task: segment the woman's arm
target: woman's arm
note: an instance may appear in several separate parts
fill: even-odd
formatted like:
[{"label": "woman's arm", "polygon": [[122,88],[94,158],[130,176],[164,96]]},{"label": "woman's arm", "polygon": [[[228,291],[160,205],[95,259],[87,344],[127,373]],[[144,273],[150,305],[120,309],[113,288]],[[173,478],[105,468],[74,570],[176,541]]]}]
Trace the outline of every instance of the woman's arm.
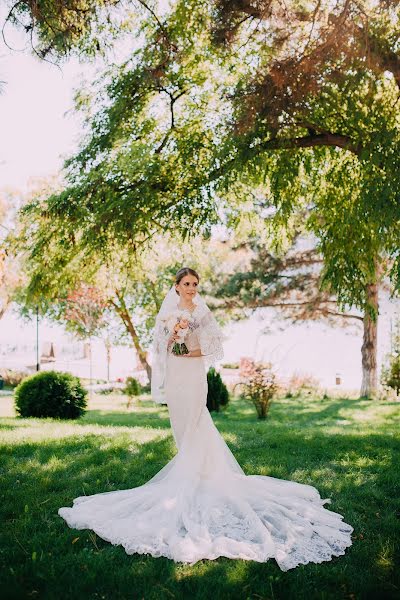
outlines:
[{"label": "woman's arm", "polygon": [[174,332],[173,331],[168,340],[167,348],[169,353],[171,348],[174,343],[174,342],[178,340],[178,335]]}]

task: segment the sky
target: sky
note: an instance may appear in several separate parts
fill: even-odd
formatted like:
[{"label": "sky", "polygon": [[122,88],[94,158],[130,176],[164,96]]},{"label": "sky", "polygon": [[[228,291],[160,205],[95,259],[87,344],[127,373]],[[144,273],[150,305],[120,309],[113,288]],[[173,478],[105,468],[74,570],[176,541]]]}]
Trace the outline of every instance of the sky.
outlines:
[{"label": "sky", "polygon": [[[80,134],[79,120],[72,112],[74,89],[84,80],[94,77],[96,65],[86,65],[72,59],[60,69],[31,55],[25,45],[25,37],[12,31],[7,32],[7,42],[17,50],[8,50],[0,39],[0,79],[5,81],[0,99],[0,190],[9,187],[24,191],[34,178],[55,175],[62,165],[63,158],[69,156],[77,146]],[[237,361],[241,355],[273,361],[285,375],[295,372],[312,374],[328,387],[334,387],[336,374],[340,372],[343,389],[357,389],[361,382],[361,356],[362,328],[347,330],[335,329],[318,324],[286,325],[284,330],[276,330],[263,335],[264,326],[277,323],[277,313],[267,308],[264,322],[257,315],[248,321],[230,326],[226,331],[229,339],[225,343],[225,361]],[[28,352],[30,362],[34,362],[33,350],[36,337],[35,322],[25,323],[10,310],[0,322],[0,364],[11,360],[10,347],[20,344],[21,354]],[[390,325],[396,306],[385,299],[382,304],[378,339],[379,363],[390,347]],[[50,340],[60,346],[70,344],[70,339],[61,328],[42,320],[40,324],[40,344]],[[132,363],[132,349],[118,349],[119,357],[115,361],[115,377],[126,373]],[[104,351],[98,345],[96,357],[99,373],[104,371]],[[0,21],[4,21],[4,12],[0,11]]]},{"label": "sky", "polygon": [[[29,53],[24,36],[7,28],[7,42],[18,50],[9,50],[0,38],[0,80],[4,81],[3,91],[0,95],[0,187],[10,186],[25,190],[31,177],[47,176],[55,173],[62,165],[63,155],[68,156],[77,145],[79,137],[79,121],[72,111],[74,89],[84,79],[93,75],[96,66],[80,64],[76,59],[72,59],[60,68],[40,60]],[[0,22],[4,21],[4,11],[0,11]]]}]

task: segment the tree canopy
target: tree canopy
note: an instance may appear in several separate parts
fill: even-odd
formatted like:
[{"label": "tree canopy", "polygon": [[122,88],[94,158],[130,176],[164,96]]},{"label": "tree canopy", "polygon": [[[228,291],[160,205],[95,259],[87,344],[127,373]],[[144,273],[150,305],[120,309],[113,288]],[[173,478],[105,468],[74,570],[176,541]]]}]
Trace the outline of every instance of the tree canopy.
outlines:
[{"label": "tree canopy", "polygon": [[[273,0],[208,1],[178,0],[159,18],[156,5],[132,3],[142,14],[136,26],[127,18],[126,27],[137,33],[141,42],[122,64],[112,65],[90,89],[77,92],[76,107],[85,115],[86,127],[79,152],[65,162],[65,187],[34,206],[42,209],[67,256],[77,248],[85,248],[89,256],[114,242],[135,250],[165,229],[187,238],[198,233],[207,236],[213,223],[236,214],[250,202],[255,213],[274,215],[268,222],[269,232],[278,238],[284,228],[289,230],[294,214],[307,210],[306,228],[317,236],[324,263],[322,282],[330,285],[341,304],[354,304],[363,310],[368,308],[367,285],[375,280],[381,257],[389,257],[393,282],[400,287],[399,111],[400,31],[398,3],[388,1],[288,2],[283,5]],[[115,8],[111,3],[87,3],[84,7],[94,9],[77,17],[76,37],[65,34],[69,46],[78,48],[89,34],[79,33],[79,23],[87,31],[99,26],[101,12]],[[45,10],[35,16],[32,4],[22,3],[20,9],[34,16],[39,38],[46,44]],[[65,10],[79,9],[80,3],[72,1]],[[62,47],[53,42],[52,51],[62,53]]]}]

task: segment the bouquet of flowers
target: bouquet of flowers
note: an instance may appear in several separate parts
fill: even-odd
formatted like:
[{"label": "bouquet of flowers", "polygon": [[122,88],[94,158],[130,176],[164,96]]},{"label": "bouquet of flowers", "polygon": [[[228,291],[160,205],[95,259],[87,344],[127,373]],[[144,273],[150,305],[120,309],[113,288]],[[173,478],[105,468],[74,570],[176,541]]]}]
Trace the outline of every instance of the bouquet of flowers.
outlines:
[{"label": "bouquet of flowers", "polygon": [[185,339],[189,332],[193,331],[197,326],[196,322],[192,319],[189,311],[182,310],[172,314],[166,319],[168,332],[175,332],[178,336],[178,340],[174,342],[172,349],[172,353],[176,355],[184,355],[190,353],[185,343]]}]

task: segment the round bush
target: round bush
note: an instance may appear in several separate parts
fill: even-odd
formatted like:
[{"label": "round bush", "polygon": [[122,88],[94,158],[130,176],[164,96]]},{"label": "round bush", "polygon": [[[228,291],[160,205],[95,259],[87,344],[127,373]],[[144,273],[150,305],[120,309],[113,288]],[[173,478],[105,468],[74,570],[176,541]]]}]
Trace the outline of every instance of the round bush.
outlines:
[{"label": "round bush", "polygon": [[219,412],[221,406],[226,406],[229,400],[229,392],[220,375],[213,366],[208,370],[207,375],[208,390],[207,395],[207,407],[210,412],[213,411]]},{"label": "round bush", "polygon": [[125,394],[132,397],[137,396],[141,394],[141,386],[140,384],[135,378],[131,377],[127,377],[126,381]]},{"label": "round bush", "polygon": [[22,417],[48,417],[64,419],[75,419],[84,414],[86,406],[87,391],[82,385],[78,377],[67,373],[52,371],[42,371],[23,380],[15,389],[15,407],[18,414]]}]

